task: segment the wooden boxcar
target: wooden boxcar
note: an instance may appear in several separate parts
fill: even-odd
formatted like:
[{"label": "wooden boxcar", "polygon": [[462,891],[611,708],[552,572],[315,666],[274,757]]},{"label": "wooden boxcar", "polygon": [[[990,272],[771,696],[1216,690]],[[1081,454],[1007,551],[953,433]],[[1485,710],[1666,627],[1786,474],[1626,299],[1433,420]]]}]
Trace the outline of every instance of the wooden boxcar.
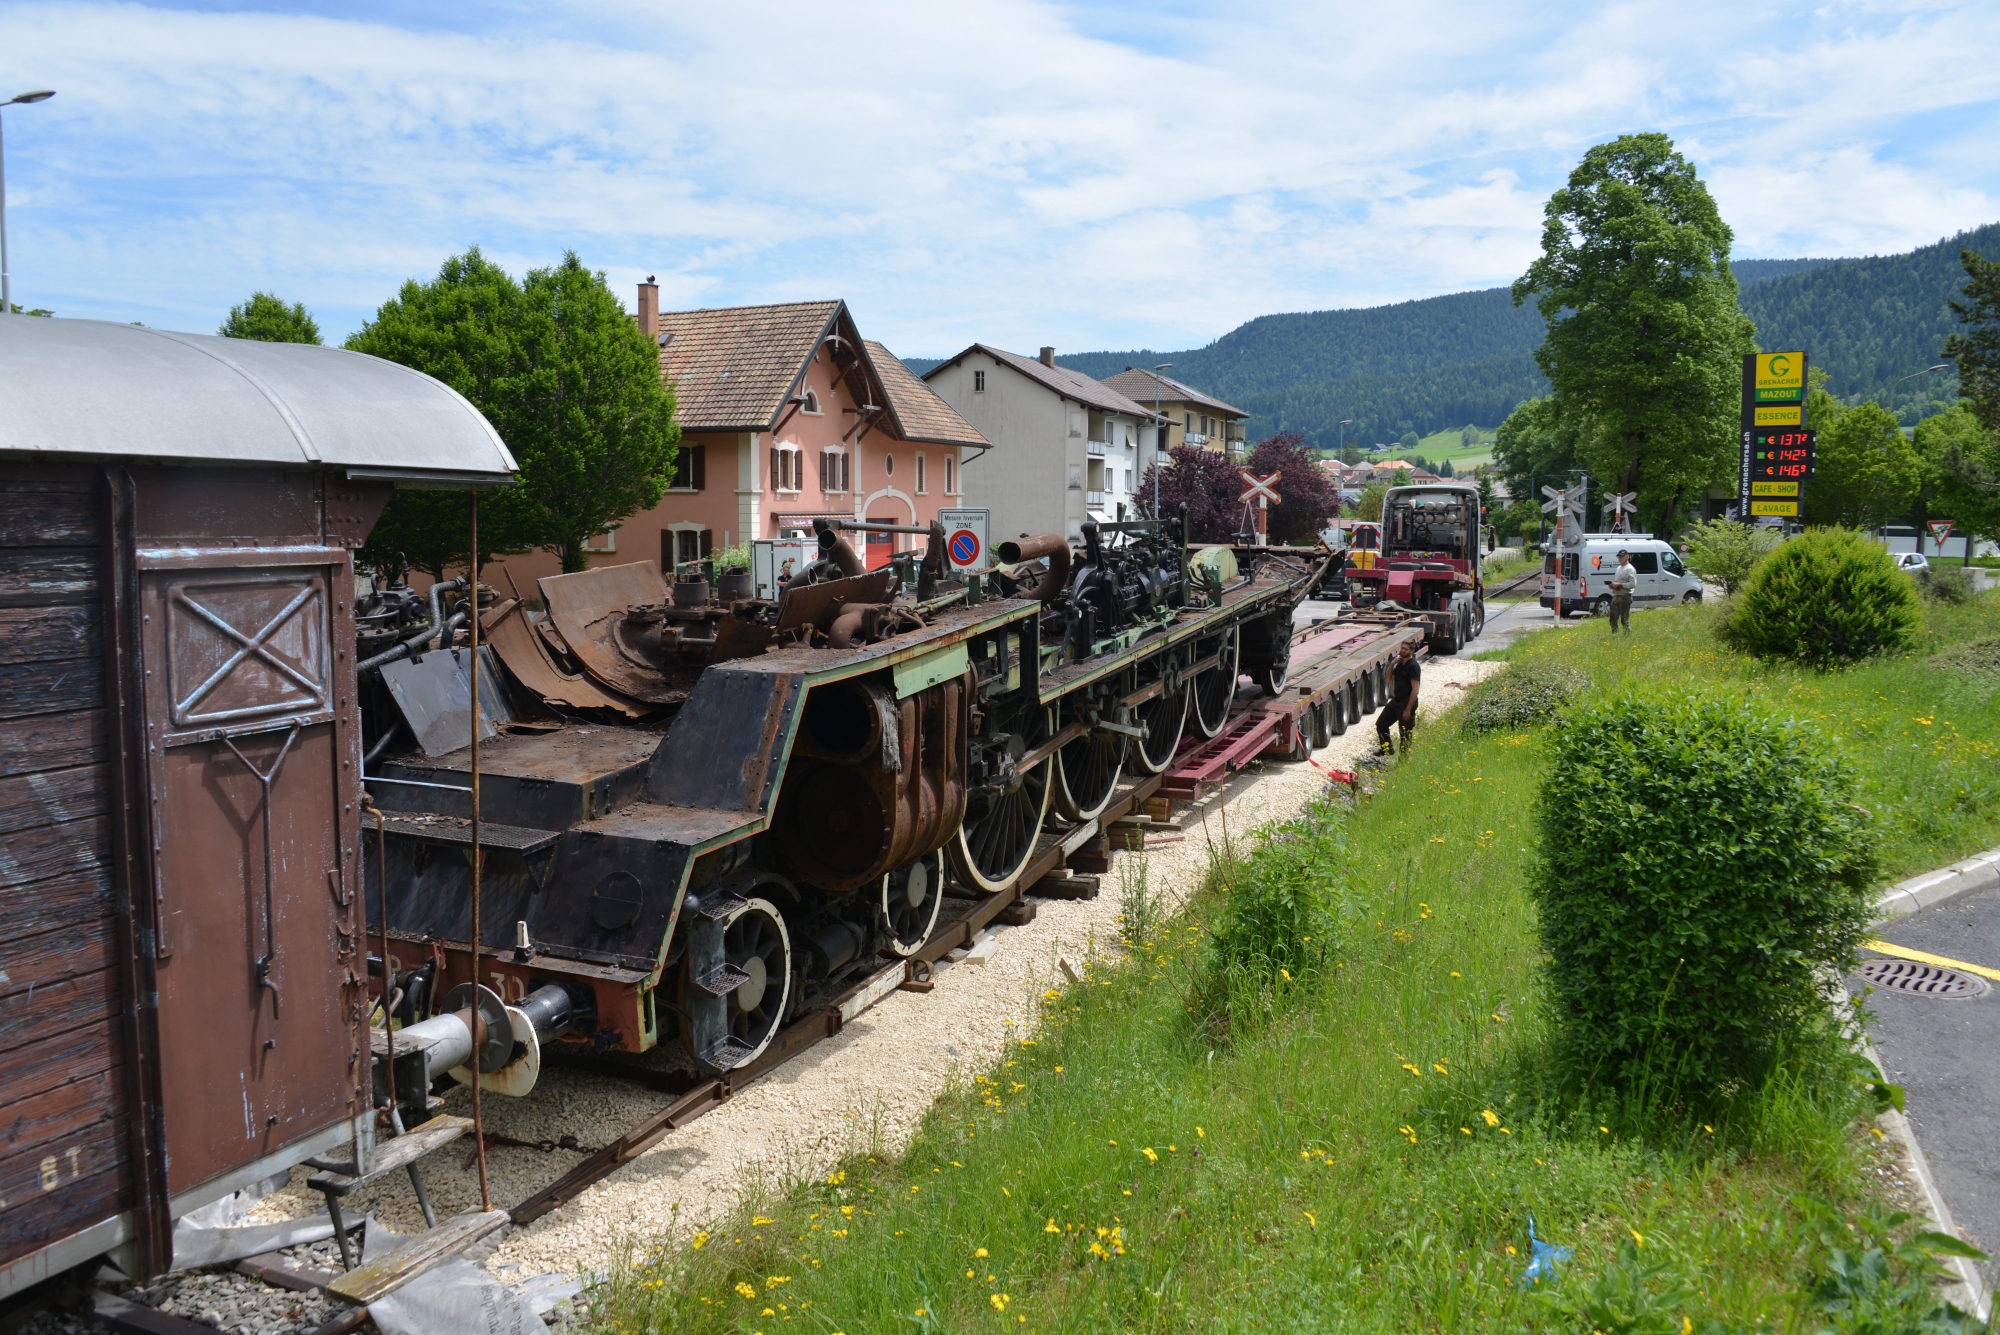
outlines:
[{"label": "wooden boxcar", "polygon": [[351,1141],[364,1159],[374,1143],[366,1028],[367,951],[359,936],[360,724],[355,690],[352,556],[397,485],[485,486],[510,480],[514,462],[485,419],[448,387],[400,366],[336,349],[227,340],[106,323],[0,315],[0,1298],[67,1268],[110,1254],[131,1274],[155,1274],[170,1264],[172,1220],[189,1210]]}]

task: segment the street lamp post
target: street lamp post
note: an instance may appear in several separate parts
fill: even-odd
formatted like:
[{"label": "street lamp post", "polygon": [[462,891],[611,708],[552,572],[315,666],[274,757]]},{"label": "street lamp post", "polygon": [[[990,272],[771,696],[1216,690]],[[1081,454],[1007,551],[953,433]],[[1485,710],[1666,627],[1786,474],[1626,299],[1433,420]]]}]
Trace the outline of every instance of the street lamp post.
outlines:
[{"label": "street lamp post", "polygon": [[[1155,365],[1155,458],[1153,467],[1154,479],[1154,518],[1156,523],[1163,523],[1159,494],[1165,426],[1160,413],[1162,382],[1161,372],[1172,367],[1172,362]],[[1184,533],[1182,541],[1187,541]]]},{"label": "street lamp post", "polygon": [[1353,419],[1343,419],[1337,425],[1337,456],[1344,452],[1344,427],[1352,423]]},{"label": "street lamp post", "polygon": [[[0,314],[12,313],[11,285],[7,255],[5,216],[4,145],[3,126],[0,126]],[[54,96],[53,90],[37,90],[18,95],[0,104],[0,109],[6,106],[30,104],[45,101]]]}]

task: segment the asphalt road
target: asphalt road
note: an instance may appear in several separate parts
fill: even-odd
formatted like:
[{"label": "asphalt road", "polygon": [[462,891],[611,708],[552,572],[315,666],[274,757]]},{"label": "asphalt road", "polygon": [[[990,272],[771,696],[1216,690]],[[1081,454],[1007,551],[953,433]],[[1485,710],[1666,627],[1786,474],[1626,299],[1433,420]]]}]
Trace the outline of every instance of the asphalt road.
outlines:
[{"label": "asphalt road", "polygon": [[[1594,628],[1597,633],[1607,633],[1604,624],[1587,619],[1572,619],[1558,624],[1550,611],[1541,607],[1534,597],[1519,601],[1489,604],[1485,631],[1463,651],[1473,655],[1504,648],[1522,633],[1558,625],[1571,630]],[[1294,626],[1305,626],[1315,621],[1333,617],[1345,606],[1341,603],[1308,599],[1294,613]]]},{"label": "asphalt road", "polygon": [[[1866,999],[1875,1016],[1870,1030],[1890,1079],[1906,1088],[1908,1118],[1956,1225],[1981,1249],[2000,1256],[2000,983],[1992,983],[1984,996],[1953,1001],[1877,988]],[[2000,968],[2000,889],[1942,904],[1890,924],[1876,934],[1884,941],[1989,968]],[[1990,1291],[2000,1278],[2000,1260],[1979,1266]],[[1862,982],[1850,977],[1850,988],[1858,992]]]}]

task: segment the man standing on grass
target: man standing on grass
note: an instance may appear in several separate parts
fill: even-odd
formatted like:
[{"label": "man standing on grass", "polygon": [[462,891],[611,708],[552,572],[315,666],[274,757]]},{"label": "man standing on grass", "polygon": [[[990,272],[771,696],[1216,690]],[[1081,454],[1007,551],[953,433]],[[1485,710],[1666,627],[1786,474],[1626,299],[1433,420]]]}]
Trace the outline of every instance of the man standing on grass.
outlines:
[{"label": "man standing on grass", "polygon": [[1414,726],[1417,712],[1421,670],[1416,658],[1417,638],[1403,641],[1391,670],[1393,687],[1390,702],[1379,711],[1376,726],[1382,755],[1393,755],[1395,750],[1390,737],[1392,727],[1399,725],[1406,752]]},{"label": "man standing on grass", "polygon": [[1610,632],[1616,634],[1622,622],[1627,634],[1631,633],[1629,619],[1637,573],[1626,550],[1620,550],[1617,554],[1618,566],[1610,581],[1611,594],[1610,607]]}]

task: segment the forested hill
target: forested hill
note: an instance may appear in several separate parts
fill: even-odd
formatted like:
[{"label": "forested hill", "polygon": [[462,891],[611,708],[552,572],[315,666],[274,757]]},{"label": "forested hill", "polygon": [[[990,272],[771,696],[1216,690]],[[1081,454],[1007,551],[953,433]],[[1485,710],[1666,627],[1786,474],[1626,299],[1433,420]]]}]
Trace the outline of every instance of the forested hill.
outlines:
[{"label": "forested hill", "polygon": [[1896,386],[1894,382],[1937,363],[1945,338],[1959,326],[1949,304],[1963,286],[1962,249],[2000,259],[2000,223],[1994,223],[1903,254],[1841,260],[1746,287],[1740,303],[1757,325],[1759,345],[1766,349],[1803,348],[1814,366],[1830,373],[1829,390],[1850,403],[1872,398],[1893,409],[1907,425],[1956,401],[1958,390],[1955,368],[1916,377]]},{"label": "forested hill", "polygon": [[[1169,374],[1251,412],[1251,438],[1290,428],[1329,448],[1341,438],[1340,420],[1354,419],[1343,435],[1348,442],[1391,442],[1410,429],[1421,435],[1452,426],[1497,424],[1522,400],[1547,391],[1532,355],[1542,338],[1543,324],[1533,305],[1517,308],[1503,287],[1367,308],[1270,315],[1251,320],[1203,348],[1177,351],[1090,352],[1057,356],[1058,363],[1101,379],[1129,367],[1174,363]],[[1954,323],[1948,304],[1963,281],[1957,254],[1962,247],[2000,258],[2000,222],[1905,254],[1857,259],[1749,259],[1734,262],[1744,307],[1757,324],[1760,347],[1804,347],[1832,376],[1831,390],[1850,401],[1874,396],[1901,409],[1907,422],[1956,398],[1956,380],[1944,371],[1890,388],[1893,380],[1931,364]],[[937,362],[913,357],[907,361],[920,374]]]}]

